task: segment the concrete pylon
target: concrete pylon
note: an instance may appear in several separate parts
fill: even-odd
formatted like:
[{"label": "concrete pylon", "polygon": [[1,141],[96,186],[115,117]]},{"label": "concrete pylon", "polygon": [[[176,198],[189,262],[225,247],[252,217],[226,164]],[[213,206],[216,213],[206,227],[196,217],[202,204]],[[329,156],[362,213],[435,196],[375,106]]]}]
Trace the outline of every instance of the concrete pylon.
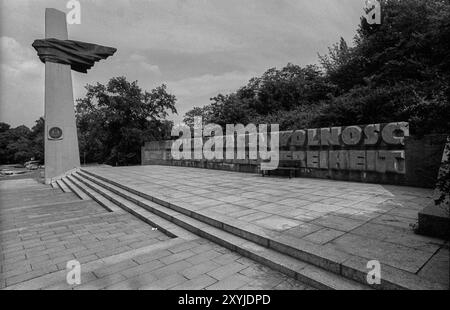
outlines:
[{"label": "concrete pylon", "polygon": [[[73,90],[71,72],[71,66],[52,62],[46,62],[45,65],[45,171],[45,182],[48,184],[61,177],[80,167],[79,149],[74,108]],[[45,37],[66,40],[68,39],[68,33],[65,13],[48,7],[45,12]]]}]

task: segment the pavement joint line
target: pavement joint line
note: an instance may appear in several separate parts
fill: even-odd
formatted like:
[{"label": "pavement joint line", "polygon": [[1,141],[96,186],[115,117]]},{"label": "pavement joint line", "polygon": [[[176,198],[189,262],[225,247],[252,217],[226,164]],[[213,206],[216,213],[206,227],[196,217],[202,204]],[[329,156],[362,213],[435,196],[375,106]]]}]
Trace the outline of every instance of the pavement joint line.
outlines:
[{"label": "pavement joint line", "polygon": [[428,262],[432,260],[432,259],[443,247],[443,246],[439,248],[434,252],[435,253],[431,256],[430,256],[428,260],[419,268],[415,274],[418,275],[420,272],[425,266]]}]

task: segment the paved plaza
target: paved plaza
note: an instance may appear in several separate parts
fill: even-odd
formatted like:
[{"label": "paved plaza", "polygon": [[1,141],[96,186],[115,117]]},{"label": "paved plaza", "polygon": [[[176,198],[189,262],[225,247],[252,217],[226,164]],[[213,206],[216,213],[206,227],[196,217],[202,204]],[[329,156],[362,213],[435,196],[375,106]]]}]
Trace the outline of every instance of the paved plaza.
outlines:
[{"label": "paved plaza", "polygon": [[[188,240],[169,237],[136,217],[124,211],[118,210],[110,212],[92,200],[80,200],[74,193],[66,193],[31,179],[0,181],[0,289],[258,289],[273,289],[294,290],[313,289],[310,286],[290,278],[209,241],[193,236]],[[81,264],[81,285],[68,285],[66,281],[66,263],[71,260],[78,260]]]},{"label": "paved plaza", "polygon": [[124,186],[186,209],[247,229],[254,227],[270,238],[281,240],[292,240],[303,246],[312,248],[328,253],[345,253],[341,263],[359,257],[362,261],[377,260],[392,270],[414,275],[448,286],[449,272],[449,254],[448,243],[442,240],[421,236],[414,233],[413,228],[417,221],[418,212],[431,202],[432,190],[428,189],[374,184],[357,183],[316,179],[298,178],[292,179],[272,177],[264,178],[259,175],[193,168],[162,166],[142,166],[138,167],[103,168],[90,168],[86,170],[96,175],[106,178]]}]

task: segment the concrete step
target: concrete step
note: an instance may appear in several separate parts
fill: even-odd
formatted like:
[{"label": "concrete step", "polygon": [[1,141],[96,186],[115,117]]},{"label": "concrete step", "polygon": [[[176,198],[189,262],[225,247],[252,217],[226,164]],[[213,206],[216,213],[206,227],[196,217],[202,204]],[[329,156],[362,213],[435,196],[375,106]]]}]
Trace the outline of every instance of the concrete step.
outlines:
[{"label": "concrete step", "polygon": [[101,195],[96,192],[89,187],[85,185],[73,175],[70,175],[66,177],[82,191],[91,198],[108,211],[111,212],[122,212],[122,210],[117,206],[113,203],[108,200]]},{"label": "concrete step", "polygon": [[173,224],[204,238],[212,241],[238,253],[294,278],[320,289],[349,289],[353,290],[370,289],[370,287],[349,279],[344,278],[340,275],[289,256],[272,249],[257,244],[240,237],[181,213],[124,190],[116,186],[94,178],[79,171],[76,175],[77,179],[91,181],[86,183],[93,189],[126,210],[143,219],[150,216],[150,221],[155,222],[155,216],[165,219],[166,223],[160,221],[160,227],[168,225],[172,233],[177,234],[179,231],[173,231]]},{"label": "concrete step", "polygon": [[47,187],[47,191],[40,191],[38,195],[34,196],[29,193],[23,194],[22,192],[20,196],[17,195],[17,191],[15,195],[1,195],[0,203],[2,210],[7,210],[20,207],[27,207],[36,206],[45,203],[51,204],[69,202],[75,201],[79,201],[79,198],[75,194],[71,193],[65,193],[60,190],[61,189],[55,190]]},{"label": "concrete step", "polygon": [[[89,187],[90,190],[95,191],[97,195],[103,196],[103,198],[108,200],[120,208],[134,215],[148,224],[164,233],[170,237],[174,238],[184,233],[180,229],[178,232],[176,225],[169,221],[157,216],[134,203],[124,198],[105,188],[101,188],[94,182],[92,182],[88,179],[84,178],[84,176],[76,172],[73,176],[74,177],[85,186]],[[186,235],[182,236],[192,239],[192,235]]]},{"label": "concrete step", "polygon": [[60,189],[65,193],[70,193],[72,192],[61,179],[59,180],[56,181],[56,182]]},{"label": "concrete step", "polygon": [[[86,200],[80,201],[78,198],[77,200],[69,202],[50,204],[42,204],[39,206],[34,206],[31,208],[41,208],[47,210],[50,208],[54,209],[49,212],[49,216],[38,218],[42,221],[30,221],[28,206],[19,208],[19,212],[21,213],[21,218],[17,217],[17,219],[12,225],[4,224],[0,227],[0,240],[2,234],[14,232],[17,232],[51,226],[58,224],[76,222],[85,219],[92,219],[99,217],[114,216],[113,212],[98,211],[98,205],[92,200]],[[52,211],[57,209],[60,210],[68,208],[71,208],[72,205],[87,210],[83,215],[71,214],[71,212],[61,212],[60,216],[55,217]],[[96,211],[92,211],[93,207]]]},{"label": "concrete step", "polygon": [[[271,231],[247,222],[240,221],[219,213],[189,209],[166,201],[164,197],[159,197],[155,195],[149,195],[130,187],[108,179],[87,169],[81,169],[80,174],[101,186],[113,191],[117,194],[130,199],[138,200],[142,198],[185,215],[234,235],[289,256],[344,277],[358,282],[367,286],[367,259],[334,249],[327,248],[293,237],[282,234],[276,235]],[[425,279],[417,275],[385,264],[381,264],[383,275],[380,283],[372,286],[377,289],[391,289],[436,290],[447,289],[442,284]]]},{"label": "concrete step", "polygon": [[63,177],[62,180],[69,189],[73,192],[82,200],[91,200],[91,198],[84,192],[71,181],[69,180],[67,176],[65,177]]}]

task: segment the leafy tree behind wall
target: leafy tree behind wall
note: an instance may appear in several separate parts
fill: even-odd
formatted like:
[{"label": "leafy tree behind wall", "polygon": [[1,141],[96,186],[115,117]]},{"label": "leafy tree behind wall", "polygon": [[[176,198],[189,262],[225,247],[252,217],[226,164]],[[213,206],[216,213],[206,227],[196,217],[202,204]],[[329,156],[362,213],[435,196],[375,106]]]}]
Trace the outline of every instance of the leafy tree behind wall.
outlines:
[{"label": "leafy tree behind wall", "polygon": [[167,88],[164,84],[148,92],[143,90],[138,86],[137,82],[128,82],[125,77],[114,77],[106,84],[86,85],[87,92],[85,98],[77,100],[76,112],[80,143],[81,161],[107,163],[113,165],[123,165],[140,164],[140,149],[144,142],[154,140],[169,139],[172,123],[166,120],[169,111],[176,114],[176,98],[167,92]]},{"label": "leafy tree behind wall", "polygon": [[205,124],[211,123],[211,116],[212,112],[211,110],[211,106],[207,106],[203,107],[195,107],[191,110],[186,113],[183,120],[184,124],[185,124],[192,128],[194,127],[194,121],[196,117],[201,117],[203,121],[204,125]]},{"label": "leafy tree behind wall", "polygon": [[337,124],[346,125],[357,122],[363,123],[405,120],[410,122],[413,132],[420,135],[430,133],[450,133],[450,64],[449,60],[450,48],[450,0],[413,0],[405,1],[381,0],[382,18],[382,25],[369,25],[363,18],[356,34],[354,47],[349,48],[343,39],[330,49],[329,55],[319,57],[330,82],[338,87],[339,95],[331,98],[320,112],[319,124],[324,126]]},{"label": "leafy tree behind wall", "polygon": [[221,94],[213,98],[211,104],[199,109],[207,111],[208,119],[218,124],[229,123],[247,123],[276,122],[284,130],[310,127],[361,124],[379,122],[410,121],[412,132],[418,135],[432,133],[450,133],[450,0],[381,0],[382,21],[381,25],[369,25],[365,19],[361,20],[352,47],[343,38],[330,48],[327,55],[318,55],[322,68],[310,65],[305,67],[289,64],[282,69],[271,68],[260,77],[251,79],[247,84],[232,94]]},{"label": "leafy tree behind wall", "polygon": [[4,123],[0,123],[0,164],[20,164],[32,159],[43,162],[44,158],[44,142],[43,138],[44,130],[44,120],[42,117],[36,121],[36,125],[31,130],[24,125],[13,128],[8,124]]},{"label": "leafy tree behind wall", "polygon": [[[266,71],[261,77],[254,78],[236,92],[227,95],[219,94],[211,99],[211,104],[203,107],[196,107],[185,114],[184,122],[191,127],[195,116],[202,116],[205,123],[215,123],[221,125],[240,123],[259,123],[266,119],[280,123],[281,128],[287,129],[292,126],[304,125],[304,119],[311,117],[307,115],[297,115],[296,113],[314,113],[313,107],[322,101],[327,99],[336,92],[336,87],[328,82],[318,67],[313,65],[303,68],[297,65],[289,64],[281,69],[272,68]],[[295,120],[301,119],[300,123]],[[293,115],[292,111],[296,111]]]}]

